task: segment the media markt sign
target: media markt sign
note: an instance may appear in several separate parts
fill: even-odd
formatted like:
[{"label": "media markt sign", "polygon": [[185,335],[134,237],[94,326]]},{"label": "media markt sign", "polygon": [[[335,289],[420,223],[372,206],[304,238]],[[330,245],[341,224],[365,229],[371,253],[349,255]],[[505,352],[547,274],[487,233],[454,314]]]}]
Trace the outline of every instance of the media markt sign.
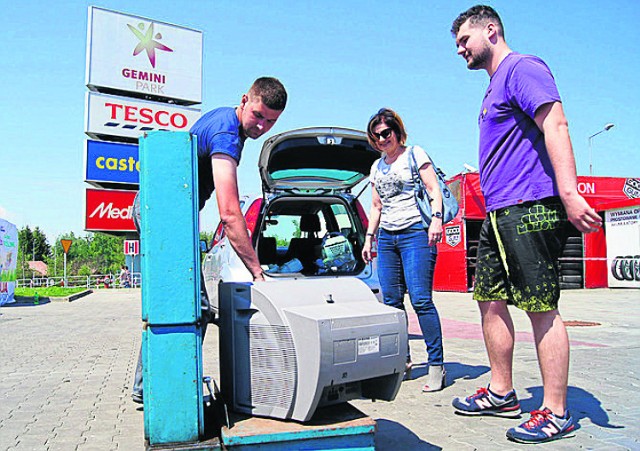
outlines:
[{"label": "media markt sign", "polygon": [[86,83],[90,90],[112,92],[113,90],[134,93],[138,96],[149,96],[153,98],[170,99],[185,105],[202,103],[202,51],[203,35],[200,31],[90,6],[88,22]]},{"label": "media markt sign", "polygon": [[117,190],[109,190],[87,189],[86,194],[85,230],[92,231],[103,231],[132,232],[136,231],[132,216],[134,199],[137,191]]}]

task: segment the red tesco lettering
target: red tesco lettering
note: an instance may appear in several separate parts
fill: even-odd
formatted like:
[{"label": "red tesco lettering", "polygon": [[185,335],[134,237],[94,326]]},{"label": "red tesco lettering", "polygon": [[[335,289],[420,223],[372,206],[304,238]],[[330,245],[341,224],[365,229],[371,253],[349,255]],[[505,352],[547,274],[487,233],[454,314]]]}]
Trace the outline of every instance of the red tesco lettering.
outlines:
[{"label": "red tesco lettering", "polygon": [[127,122],[138,122],[144,124],[150,124],[154,123],[162,127],[167,127],[170,125],[177,129],[182,129],[186,127],[188,123],[186,116],[179,112],[172,113],[165,110],[160,110],[155,112],[150,108],[140,108],[133,106],[119,104],[106,102],[105,107],[109,109],[111,120],[118,120],[118,114],[123,113],[123,120]]}]

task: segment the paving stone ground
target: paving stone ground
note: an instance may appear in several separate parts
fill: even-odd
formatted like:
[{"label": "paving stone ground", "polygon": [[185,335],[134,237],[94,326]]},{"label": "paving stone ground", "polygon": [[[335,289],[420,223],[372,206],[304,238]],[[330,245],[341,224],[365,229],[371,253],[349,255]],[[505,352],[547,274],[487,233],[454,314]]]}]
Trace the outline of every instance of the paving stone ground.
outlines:
[{"label": "paving stone ground", "polygon": [[[93,294],[70,303],[51,303],[0,308],[0,450],[144,450],[143,412],[129,397],[140,341],[140,290],[99,290]],[[571,290],[563,292],[561,311],[565,320],[601,323],[597,326],[568,328],[572,345],[569,396],[570,407],[580,426],[574,437],[539,446],[544,449],[585,449],[608,450],[640,449],[640,391],[640,290],[603,290]],[[434,293],[443,324],[446,366],[449,386],[439,393],[421,394],[426,372],[424,365],[418,365],[394,402],[357,401],[352,403],[377,421],[376,445],[378,450],[502,450],[526,447],[507,441],[504,432],[519,420],[462,417],[454,414],[450,405],[452,397],[469,394],[487,383],[489,375],[476,306],[468,293]],[[514,379],[524,410],[539,408],[542,390],[528,319],[521,311],[513,310],[517,333]],[[210,326],[204,346],[204,373],[218,378],[217,327]],[[414,361],[419,363],[427,360],[415,318],[410,315],[411,350]]]}]

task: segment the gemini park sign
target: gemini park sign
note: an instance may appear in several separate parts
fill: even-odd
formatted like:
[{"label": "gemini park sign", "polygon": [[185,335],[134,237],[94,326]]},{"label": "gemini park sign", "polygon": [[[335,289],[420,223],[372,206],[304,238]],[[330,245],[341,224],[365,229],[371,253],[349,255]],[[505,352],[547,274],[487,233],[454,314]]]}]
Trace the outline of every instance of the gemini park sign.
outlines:
[{"label": "gemini park sign", "polygon": [[140,167],[137,142],[144,133],[159,130],[188,131],[201,115],[198,105],[202,100],[202,55],[203,33],[192,29],[96,7],[88,7],[88,19],[86,77],[85,132],[91,138],[85,141],[85,181],[97,189],[86,189],[85,228],[89,231],[98,231],[129,236],[137,234],[131,215],[133,202],[139,183]]},{"label": "gemini park sign", "polygon": [[202,32],[137,16],[129,15],[96,7],[90,7],[88,20],[89,26],[87,41],[87,85],[91,91],[104,91],[104,88],[132,93],[136,97],[147,96],[171,99],[176,103],[188,105],[202,103],[202,52],[203,36]]}]

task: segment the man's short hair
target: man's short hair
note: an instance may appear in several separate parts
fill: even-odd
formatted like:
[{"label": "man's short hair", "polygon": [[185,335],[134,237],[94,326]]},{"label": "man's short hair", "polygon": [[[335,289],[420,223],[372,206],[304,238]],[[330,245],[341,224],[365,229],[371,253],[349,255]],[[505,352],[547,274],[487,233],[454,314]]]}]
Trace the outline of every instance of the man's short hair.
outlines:
[{"label": "man's short hair", "polygon": [[489,22],[492,22],[496,24],[498,28],[498,35],[504,38],[504,28],[501,20],[497,12],[492,7],[485,5],[475,5],[459,15],[454,21],[452,25],[451,32],[456,37],[460,28],[465,22],[469,21],[470,25],[475,25],[480,24],[485,25]]},{"label": "man's short hair", "polygon": [[249,94],[260,98],[263,104],[270,109],[278,111],[283,111],[285,108],[287,100],[287,93],[283,84],[277,79],[273,77],[261,77],[254,82],[249,91]]}]

